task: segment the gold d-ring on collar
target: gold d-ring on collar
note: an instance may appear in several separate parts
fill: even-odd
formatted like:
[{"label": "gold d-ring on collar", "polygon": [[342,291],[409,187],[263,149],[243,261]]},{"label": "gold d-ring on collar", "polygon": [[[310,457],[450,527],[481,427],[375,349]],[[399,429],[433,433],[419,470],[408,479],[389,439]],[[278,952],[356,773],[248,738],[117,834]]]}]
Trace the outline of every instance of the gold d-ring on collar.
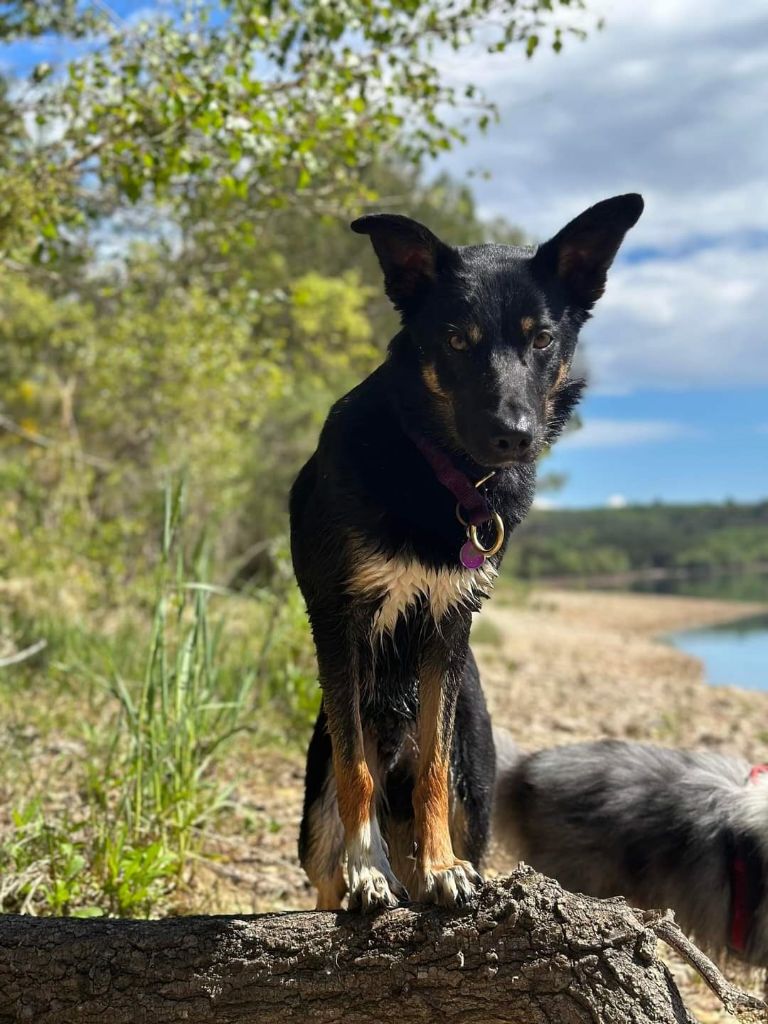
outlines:
[{"label": "gold d-ring on collar", "polygon": [[488,547],[484,547],[479,539],[476,525],[469,525],[468,530],[468,534],[469,538],[476,549],[487,558],[497,553],[503,544],[505,532],[503,521],[498,513],[492,511],[492,520],[496,528],[497,532],[496,538]]},{"label": "gold d-ring on collar", "polygon": [[[464,519],[461,513],[461,506],[457,502],[456,509],[456,516],[460,523],[467,528],[467,537],[478,552],[487,558],[497,553],[503,544],[505,533],[504,523],[499,514],[491,511],[491,518],[496,530],[495,540],[486,548],[479,539],[477,526],[469,523]],[[475,488],[479,488],[495,474],[494,470],[475,483]]]}]

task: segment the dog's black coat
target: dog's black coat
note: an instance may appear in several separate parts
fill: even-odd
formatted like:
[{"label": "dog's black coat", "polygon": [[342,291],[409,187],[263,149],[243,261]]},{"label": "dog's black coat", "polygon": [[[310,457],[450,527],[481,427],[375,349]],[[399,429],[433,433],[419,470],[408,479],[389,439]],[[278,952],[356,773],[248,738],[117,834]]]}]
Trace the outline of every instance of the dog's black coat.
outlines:
[{"label": "dog's black coat", "polygon": [[[366,811],[357,825],[352,805],[368,799],[369,771],[376,788],[372,808],[401,872],[417,861],[410,880],[422,894],[449,901],[457,896],[454,884],[435,888],[424,860],[425,834],[438,833],[441,750],[448,750],[453,848],[478,865],[487,845],[494,774],[493,744],[487,711],[468,643],[471,617],[484,595],[457,560],[465,534],[455,515],[456,500],[437,478],[413,440],[424,437],[473,482],[497,470],[487,489],[488,506],[502,518],[507,538],[529,510],[534,494],[536,456],[557,436],[580,395],[582,385],[567,376],[579,331],[603,288],[607,270],[624,235],[641,214],[642,200],[626,195],[594,206],[537,251],[492,245],[450,248],[417,223],[398,216],[363,217],[352,228],[370,235],[384,272],[387,292],[401,312],[403,327],[390,345],[386,362],[331,409],[316,451],[300,473],[291,492],[291,541],[295,571],[307,605],[317,650],[323,701],[308,755],[305,809],[299,854],[325,905],[343,894],[340,865],[354,829],[366,831]],[[388,872],[384,853],[359,852],[351,901],[375,906],[389,902],[397,882]],[[400,595],[400,570],[429,580]],[[469,593],[449,600],[459,572],[467,573]],[[377,633],[376,623],[387,601],[395,602],[391,622]],[[432,732],[422,713],[426,702],[436,720]],[[344,820],[343,831],[333,798],[337,793]],[[495,571],[504,547],[488,561]],[[369,882],[371,864],[380,880]],[[396,822],[408,826],[394,837]]]}]

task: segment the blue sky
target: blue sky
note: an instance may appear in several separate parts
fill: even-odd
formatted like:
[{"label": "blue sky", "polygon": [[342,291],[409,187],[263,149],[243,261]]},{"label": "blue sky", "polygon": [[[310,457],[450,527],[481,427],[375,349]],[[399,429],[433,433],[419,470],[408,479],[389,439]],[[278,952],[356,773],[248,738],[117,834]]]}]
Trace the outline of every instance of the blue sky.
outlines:
[{"label": "blue sky", "polygon": [[[482,213],[503,216],[542,240],[579,212],[601,198],[626,191],[642,191],[648,205],[611,272],[607,292],[583,334],[582,357],[591,385],[582,409],[583,430],[558,444],[549,465],[569,478],[561,493],[541,497],[562,506],[648,501],[751,500],[768,497],[768,103],[768,7],[763,0],[613,0],[587,0],[587,15],[576,15],[590,31],[586,43],[570,39],[559,57],[544,49],[528,62],[519,49],[493,58],[482,52],[441,55],[442,71],[455,82],[478,82],[501,109],[500,123],[445,157],[442,166],[461,181],[477,170],[490,171],[490,179],[472,178]],[[24,72],[40,59],[65,59],[69,54],[42,42],[5,49],[0,61]],[[163,9],[163,3],[109,0],[109,6],[124,19]],[[604,29],[593,31],[597,18],[604,18]]]},{"label": "blue sky", "polygon": [[659,499],[668,502],[739,500],[747,501],[766,496],[768,429],[765,388],[742,388],[738,389],[638,390],[623,394],[590,393],[581,408],[584,429],[560,441],[546,467],[570,475],[565,492],[540,496],[543,504],[548,497],[558,505],[586,506],[607,504],[642,503]]}]

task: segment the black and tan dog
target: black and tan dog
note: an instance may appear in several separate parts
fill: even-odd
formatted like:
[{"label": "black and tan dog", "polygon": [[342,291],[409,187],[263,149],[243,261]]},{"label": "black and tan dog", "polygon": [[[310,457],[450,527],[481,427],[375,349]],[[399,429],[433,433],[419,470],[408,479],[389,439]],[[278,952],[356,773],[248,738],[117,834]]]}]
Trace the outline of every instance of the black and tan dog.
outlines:
[{"label": "black and tan dog", "polygon": [[579,331],[604,289],[607,271],[625,234],[642,213],[642,198],[627,194],[592,206],[537,250],[489,244],[455,248],[443,243],[425,227],[402,216],[366,216],[354,222],[352,230],[369,235],[383,270],[387,294],[401,314],[402,328],[390,344],[385,363],[331,409],[315,453],[301,471],[291,493],[291,537],[295,571],[307,604],[317,651],[323,702],[309,750],[299,855],[325,909],[339,907],[349,887],[350,905],[367,909],[392,905],[409,891],[417,898],[452,904],[471,894],[488,841],[495,768],[491,728],[468,640],[472,613],[489,594],[510,532],[526,515],[533,499],[536,456],[557,436],[580,395],[581,383],[568,377]]}]

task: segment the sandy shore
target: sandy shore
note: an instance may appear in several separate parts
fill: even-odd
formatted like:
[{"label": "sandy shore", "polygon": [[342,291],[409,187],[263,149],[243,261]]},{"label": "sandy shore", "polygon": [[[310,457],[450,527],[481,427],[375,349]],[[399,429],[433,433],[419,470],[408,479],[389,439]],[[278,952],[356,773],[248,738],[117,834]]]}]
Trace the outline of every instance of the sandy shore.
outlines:
[{"label": "sandy shore", "polygon": [[741,753],[749,758],[764,758],[768,741],[768,695],[705,684],[701,663],[661,640],[660,635],[673,630],[732,620],[766,611],[761,605],[668,596],[559,591],[534,593],[526,605],[519,607],[498,600],[490,602],[477,621],[475,647],[494,721],[509,728],[524,749],[586,739],[617,737],[649,740],[667,745],[704,746]]}]

